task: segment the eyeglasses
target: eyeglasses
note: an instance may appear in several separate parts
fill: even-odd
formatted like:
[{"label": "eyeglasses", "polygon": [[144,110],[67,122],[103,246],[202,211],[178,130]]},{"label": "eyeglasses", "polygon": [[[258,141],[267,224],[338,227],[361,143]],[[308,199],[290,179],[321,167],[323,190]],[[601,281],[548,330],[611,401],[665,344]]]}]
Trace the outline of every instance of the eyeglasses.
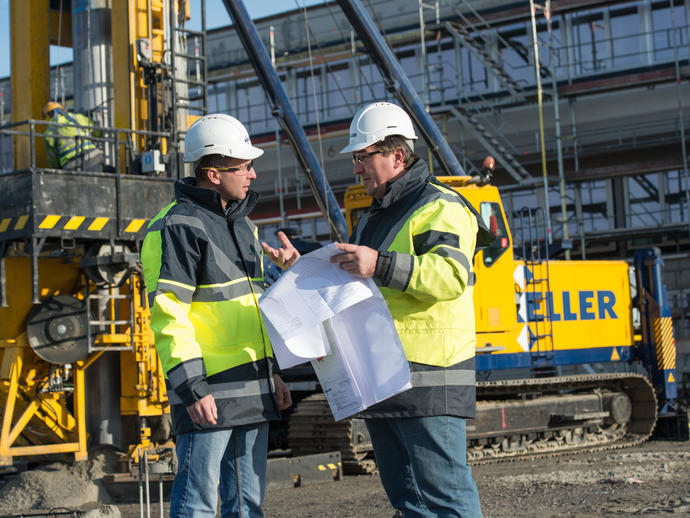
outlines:
[{"label": "eyeglasses", "polygon": [[370,157],[377,154],[382,153],[382,150],[377,150],[372,152],[357,154],[353,154],[352,156],[352,160],[353,164],[358,165],[356,164],[363,165],[366,160]]},{"label": "eyeglasses", "polygon": [[244,165],[240,167],[218,167],[212,166],[200,168],[203,170],[207,170],[214,169],[220,172],[229,172],[239,176],[239,175],[243,175],[249,173],[254,167],[254,159]]}]

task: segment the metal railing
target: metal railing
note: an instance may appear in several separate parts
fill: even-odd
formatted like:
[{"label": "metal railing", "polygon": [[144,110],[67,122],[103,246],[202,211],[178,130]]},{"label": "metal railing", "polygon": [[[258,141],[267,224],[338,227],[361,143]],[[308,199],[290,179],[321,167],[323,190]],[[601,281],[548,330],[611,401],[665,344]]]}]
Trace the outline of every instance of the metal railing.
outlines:
[{"label": "metal railing", "polygon": [[[583,234],[586,239],[597,239],[626,233],[630,235],[629,239],[634,239],[637,235],[661,235],[687,227],[687,209],[681,177],[670,172],[626,177],[628,198],[623,215],[625,227],[616,227],[614,211],[605,180],[581,182],[582,214],[578,219],[573,184],[569,184],[566,191],[567,206],[568,210],[567,216],[571,239],[578,242]],[[509,201],[514,206],[524,206],[534,209],[543,204],[542,196],[533,190],[511,191]],[[638,180],[659,175],[666,175],[665,186],[658,192],[646,193]],[[520,237],[524,231],[522,227],[524,222],[518,211],[509,214],[510,224],[516,247],[523,246]],[[549,188],[549,200],[553,213],[559,203],[558,199],[559,195],[557,186]],[[556,221],[552,227],[553,240],[560,241],[563,237],[563,221]]]},{"label": "metal railing", "polygon": [[[162,140],[170,140],[170,133],[118,128],[105,128],[72,124],[61,124],[49,121],[29,119],[0,125],[0,157],[2,157],[0,175],[5,175],[30,171],[43,170],[60,171],[60,168],[49,167],[48,163],[38,159],[41,155],[38,146],[45,147],[44,138],[48,136],[58,139],[63,138],[74,139],[77,148],[82,148],[87,141],[93,144],[102,151],[109,148],[115,151],[104,156],[105,170],[95,171],[83,171],[95,174],[126,174],[139,173],[137,160],[142,154],[136,142],[138,137],[155,137]],[[56,129],[63,128],[78,129],[90,133],[85,135],[61,135],[56,132],[45,134],[47,128]],[[154,175],[163,178],[175,178],[179,176],[172,163],[162,173]],[[13,156],[14,160],[5,160],[8,153],[14,154],[18,152],[20,156]]]}]

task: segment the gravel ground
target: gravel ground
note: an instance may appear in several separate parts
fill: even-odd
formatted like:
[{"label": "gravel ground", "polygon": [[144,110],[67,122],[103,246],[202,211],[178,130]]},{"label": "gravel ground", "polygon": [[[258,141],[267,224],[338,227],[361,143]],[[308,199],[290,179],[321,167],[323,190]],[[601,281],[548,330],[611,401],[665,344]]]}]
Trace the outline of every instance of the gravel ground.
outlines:
[{"label": "gravel ground", "polygon": [[[673,516],[690,516],[690,442],[649,442],[637,448],[543,459],[476,466],[473,471],[479,490],[484,516],[488,518],[545,517],[570,517],[585,518],[641,516],[650,517]],[[342,481],[301,488],[273,491],[266,496],[265,513],[267,517],[304,518],[356,518],[391,517],[393,512],[381,488],[379,478],[375,477],[349,477]]]},{"label": "gravel ground", "polygon": [[[480,494],[484,515],[488,518],[554,517],[593,518],[644,516],[651,517],[690,516],[690,442],[652,441],[635,448],[475,466],[473,470]],[[111,506],[104,509],[99,516],[138,518],[140,514],[139,503],[115,504],[103,492],[98,478],[108,466],[107,458],[97,455],[88,464],[76,468],[57,464],[25,473],[0,488],[0,514],[16,514],[54,507],[78,507],[75,497],[80,494]],[[266,518],[390,518],[393,512],[380,485],[379,476],[347,477],[343,480],[294,488],[268,491],[264,507]],[[159,517],[158,505],[153,505],[151,516]]]}]

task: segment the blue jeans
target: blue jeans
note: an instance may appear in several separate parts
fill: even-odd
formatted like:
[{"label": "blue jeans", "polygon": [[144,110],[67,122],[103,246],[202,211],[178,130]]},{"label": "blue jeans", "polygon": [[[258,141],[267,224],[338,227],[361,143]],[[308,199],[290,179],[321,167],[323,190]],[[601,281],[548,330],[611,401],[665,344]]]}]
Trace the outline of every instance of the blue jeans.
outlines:
[{"label": "blue jeans", "polygon": [[267,462],[268,422],[239,426],[230,429],[182,434],[176,438],[176,450],[178,461],[178,469],[173,484],[170,502],[170,517],[175,518],[208,516],[216,517],[219,490],[221,497],[221,517],[256,518],[264,517],[261,507],[265,491],[265,479]]},{"label": "blue jeans", "polygon": [[448,416],[389,418],[375,418],[365,419],[373,443],[375,455],[383,486],[393,507],[402,512],[404,518],[432,517],[447,518],[454,517],[477,518],[482,516],[478,492],[469,467],[466,462],[466,442],[465,419]]}]

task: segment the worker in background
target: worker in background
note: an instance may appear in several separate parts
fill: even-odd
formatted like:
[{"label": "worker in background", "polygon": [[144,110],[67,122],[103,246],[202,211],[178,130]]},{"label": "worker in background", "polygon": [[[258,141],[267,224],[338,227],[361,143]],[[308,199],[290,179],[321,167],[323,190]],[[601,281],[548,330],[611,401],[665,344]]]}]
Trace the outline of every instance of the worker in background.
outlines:
[{"label": "worker in background", "polygon": [[[360,219],[348,243],[336,244],[342,252],[331,259],[343,269],[360,278],[374,277],[390,310],[410,367],[412,388],[362,411],[371,438],[383,486],[393,507],[405,517],[481,517],[481,509],[477,489],[466,460],[466,419],[475,417],[475,336],[472,265],[475,247],[488,245],[494,239],[477,213],[461,195],[440,183],[430,174],[426,163],[413,153],[414,142],[417,138],[410,118],[404,110],[393,104],[380,102],[364,106],[351,122],[349,144],[341,152],[352,153],[355,175],[359,176],[373,201],[370,211]],[[291,263],[296,259],[287,241],[280,250],[264,250]]]},{"label": "worker in background", "polygon": [[224,114],[206,115],[195,122],[186,133],[184,161],[194,163],[195,176],[179,180],[175,183],[175,200],[154,218],[143,241],[141,257],[151,310],[151,326],[155,334],[155,345],[166,375],[166,387],[172,410],[178,467],[171,494],[171,517],[216,516],[218,490],[221,496],[222,517],[261,517],[267,461],[268,421],[280,418],[280,411],[291,406],[291,397],[286,385],[274,371],[274,359],[267,333],[262,322],[257,301],[263,290],[262,258],[255,225],[247,218],[259,196],[249,186],[255,178],[254,162],[264,151],[252,146],[247,131],[239,120]]},{"label": "worker in background", "polygon": [[61,104],[50,100],[43,109],[43,118],[55,124],[48,124],[44,134],[44,143],[50,167],[56,169],[92,171],[103,171],[104,154],[88,136],[99,137],[103,134],[94,121],[82,114],[67,112]]}]

